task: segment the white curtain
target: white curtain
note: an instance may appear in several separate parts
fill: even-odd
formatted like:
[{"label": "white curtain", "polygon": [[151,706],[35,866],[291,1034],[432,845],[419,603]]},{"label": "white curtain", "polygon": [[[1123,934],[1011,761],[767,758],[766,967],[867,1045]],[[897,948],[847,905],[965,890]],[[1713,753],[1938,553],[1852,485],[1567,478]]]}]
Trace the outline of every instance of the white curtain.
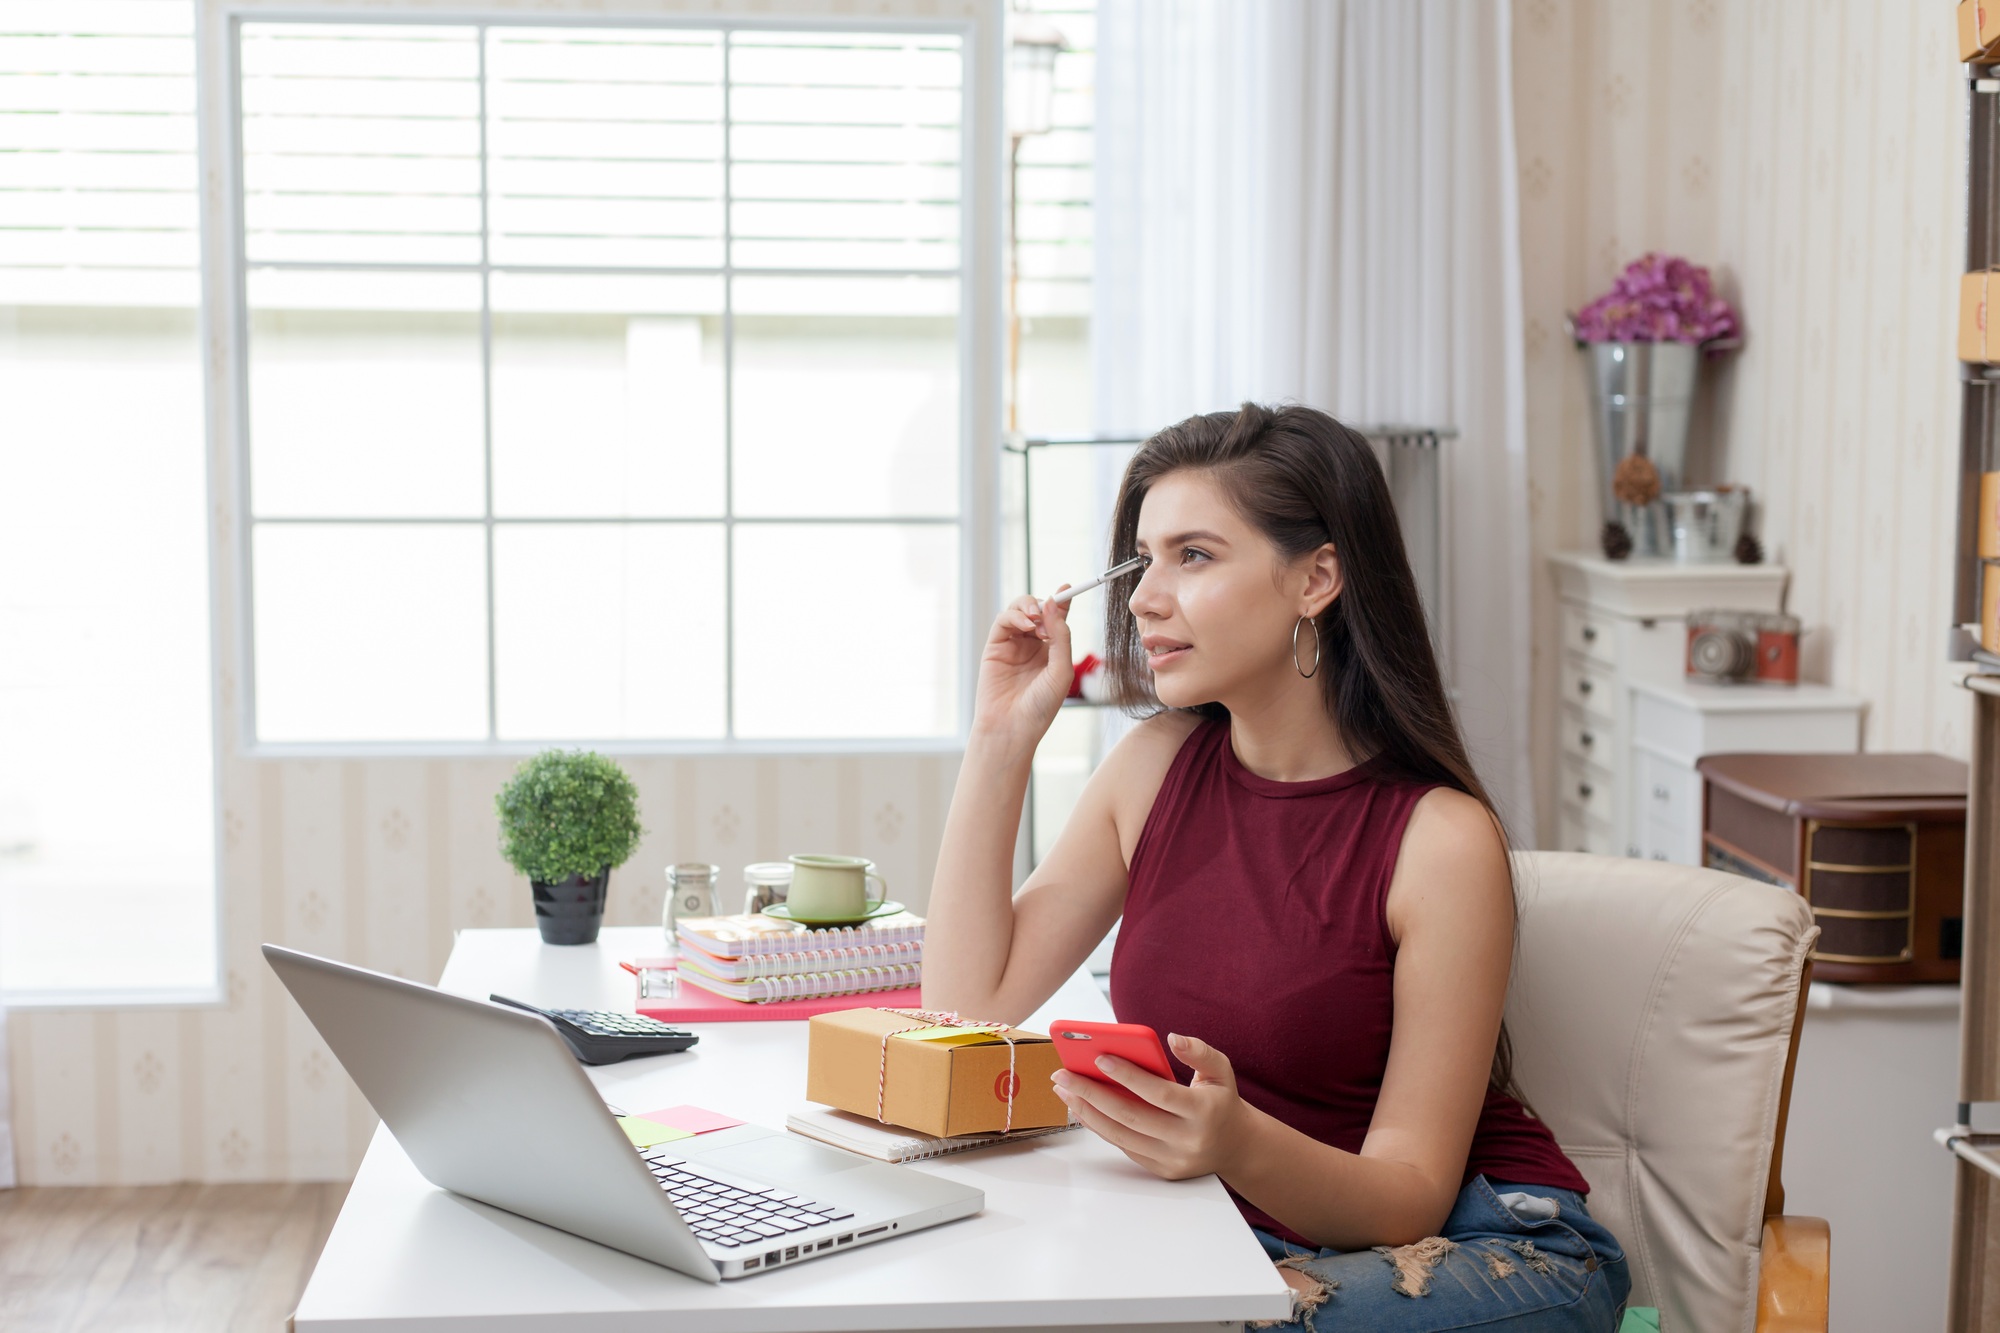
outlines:
[{"label": "white curtain", "polygon": [[1456,428],[1447,452],[1447,671],[1476,764],[1524,846],[1535,827],[1528,757],[1529,593],[1518,229],[1507,0],[1100,0],[1097,51],[1094,346],[1097,427],[1103,432],[1147,432],[1196,412],[1231,408],[1243,400],[1306,402],[1357,426],[1393,422]]}]

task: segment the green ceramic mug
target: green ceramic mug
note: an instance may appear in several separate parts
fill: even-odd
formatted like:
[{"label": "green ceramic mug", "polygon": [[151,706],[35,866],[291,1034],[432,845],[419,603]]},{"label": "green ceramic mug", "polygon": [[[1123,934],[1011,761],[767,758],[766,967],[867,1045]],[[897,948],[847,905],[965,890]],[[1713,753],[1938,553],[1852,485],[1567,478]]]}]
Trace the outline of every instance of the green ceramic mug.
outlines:
[{"label": "green ceramic mug", "polygon": [[[873,862],[861,857],[799,853],[788,858],[792,868],[792,881],[786,900],[791,916],[803,920],[826,920],[862,917],[871,907],[886,898],[886,880],[875,872]],[[879,889],[872,897],[869,892],[871,881]]]}]

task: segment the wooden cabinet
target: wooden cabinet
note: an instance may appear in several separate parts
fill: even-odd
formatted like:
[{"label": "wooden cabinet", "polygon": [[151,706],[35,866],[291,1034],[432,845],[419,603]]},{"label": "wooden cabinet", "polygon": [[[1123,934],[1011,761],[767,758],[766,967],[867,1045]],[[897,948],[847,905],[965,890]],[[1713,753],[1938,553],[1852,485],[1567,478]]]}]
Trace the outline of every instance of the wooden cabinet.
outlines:
[{"label": "wooden cabinet", "polygon": [[1780,609],[1787,571],[1776,566],[1683,565],[1657,560],[1608,561],[1590,552],[1557,553],[1549,559],[1559,596],[1557,847],[1610,855],[1643,855],[1652,842],[1643,818],[1634,818],[1633,794],[1639,781],[1633,750],[1631,688],[1638,682],[1678,682],[1684,674],[1687,613],[1712,606],[1771,612]]},{"label": "wooden cabinet", "polygon": [[1710,755],[1699,764],[1705,782],[1704,851],[1708,865],[1792,888],[1808,900],[1822,932],[1814,954],[1816,980],[1858,983],[1957,982],[1962,948],[1967,764],[1937,754],[1877,753],[1835,756],[1747,752]]}]

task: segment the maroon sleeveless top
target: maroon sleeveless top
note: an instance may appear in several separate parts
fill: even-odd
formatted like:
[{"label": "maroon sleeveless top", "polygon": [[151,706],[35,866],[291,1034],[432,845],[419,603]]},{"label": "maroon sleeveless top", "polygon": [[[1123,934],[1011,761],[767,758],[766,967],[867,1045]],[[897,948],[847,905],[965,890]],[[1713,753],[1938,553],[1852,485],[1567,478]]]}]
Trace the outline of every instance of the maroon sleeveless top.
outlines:
[{"label": "maroon sleeveless top", "polygon": [[[1390,1052],[1395,951],[1384,907],[1408,818],[1420,798],[1438,784],[1396,778],[1374,759],[1328,778],[1283,783],[1249,773],[1234,754],[1227,721],[1206,720],[1186,738],[1159,790],[1132,856],[1127,897],[1110,976],[1117,1019],[1204,1039],[1230,1058],[1243,1100],[1316,1140],[1358,1154],[1369,1127]],[[1588,1192],[1587,1184],[1541,1122],[1529,1116],[1516,1099],[1489,1088],[1470,1149],[1464,1177]],[[1231,1193],[1248,1222],[1296,1243],[1310,1243]],[[1191,1073],[1176,1059],[1174,1064],[1184,1083]]]}]

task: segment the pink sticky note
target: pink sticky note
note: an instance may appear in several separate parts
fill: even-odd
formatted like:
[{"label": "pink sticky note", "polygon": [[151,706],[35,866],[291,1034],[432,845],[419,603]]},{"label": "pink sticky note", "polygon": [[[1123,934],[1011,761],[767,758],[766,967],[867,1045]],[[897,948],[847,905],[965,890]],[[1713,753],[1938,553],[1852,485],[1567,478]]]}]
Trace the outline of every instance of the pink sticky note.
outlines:
[{"label": "pink sticky note", "polygon": [[739,1126],[742,1121],[691,1105],[684,1105],[641,1113],[640,1118],[685,1131],[690,1134],[700,1134]]}]

